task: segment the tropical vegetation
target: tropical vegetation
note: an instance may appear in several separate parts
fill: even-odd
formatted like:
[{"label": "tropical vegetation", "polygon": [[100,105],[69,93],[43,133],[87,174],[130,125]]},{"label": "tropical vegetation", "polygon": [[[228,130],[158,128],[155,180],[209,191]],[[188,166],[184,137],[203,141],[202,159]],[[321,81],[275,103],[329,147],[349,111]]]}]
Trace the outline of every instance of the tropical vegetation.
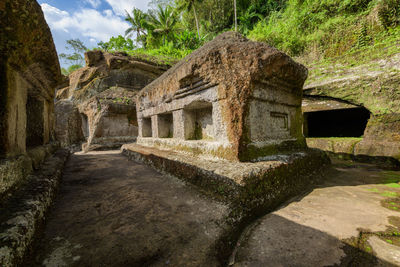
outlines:
[{"label": "tropical vegetation", "polygon": [[135,8],[126,13],[125,19],[130,25],[123,36],[112,37],[108,42],[100,42],[97,48],[109,51],[124,51],[130,54],[156,56],[172,61],[181,59],[222,32],[236,29],[242,34],[253,40],[264,42],[276,47],[293,56],[307,58],[307,60],[321,60],[339,56],[362,49],[374,48],[377,44],[393,41],[400,40],[400,0],[153,0],[151,9],[145,12]]}]

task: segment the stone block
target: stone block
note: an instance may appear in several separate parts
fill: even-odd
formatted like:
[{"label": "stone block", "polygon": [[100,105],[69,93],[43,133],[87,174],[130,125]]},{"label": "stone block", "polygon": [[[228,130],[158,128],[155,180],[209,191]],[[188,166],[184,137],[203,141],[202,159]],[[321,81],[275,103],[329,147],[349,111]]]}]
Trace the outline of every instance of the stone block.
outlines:
[{"label": "stone block", "polygon": [[[143,89],[137,96],[137,111],[139,126],[138,144],[157,147],[161,146],[192,153],[207,157],[214,157],[236,161],[248,161],[285,151],[296,151],[307,147],[302,132],[302,118],[301,109],[302,87],[307,76],[307,69],[283,53],[262,43],[252,42],[236,33],[229,32],[221,35],[190,55]],[[152,137],[148,133],[148,127],[144,125],[151,116]],[[169,138],[180,140],[161,140],[167,137],[167,129]],[[173,143],[178,143],[174,148]]]}]

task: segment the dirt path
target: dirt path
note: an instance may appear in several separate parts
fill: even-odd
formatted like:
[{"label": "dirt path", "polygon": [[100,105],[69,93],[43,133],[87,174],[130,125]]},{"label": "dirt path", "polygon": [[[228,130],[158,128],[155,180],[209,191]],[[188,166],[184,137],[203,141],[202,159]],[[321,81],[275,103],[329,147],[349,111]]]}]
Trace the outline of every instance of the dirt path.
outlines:
[{"label": "dirt path", "polygon": [[34,258],[35,265],[56,266],[148,266],[216,265],[216,261],[212,254],[214,241],[218,238],[219,230],[217,223],[227,212],[227,208],[222,204],[206,199],[193,189],[174,178],[163,175],[146,166],[130,161],[116,151],[108,151],[72,155],[66,166],[57,200],[48,218],[43,237],[39,242]]}]

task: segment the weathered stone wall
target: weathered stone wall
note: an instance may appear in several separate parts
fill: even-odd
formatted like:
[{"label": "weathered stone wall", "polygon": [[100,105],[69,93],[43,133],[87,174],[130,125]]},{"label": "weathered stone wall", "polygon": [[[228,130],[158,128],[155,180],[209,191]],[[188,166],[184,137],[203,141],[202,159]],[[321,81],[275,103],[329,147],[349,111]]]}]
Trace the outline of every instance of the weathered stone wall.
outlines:
[{"label": "weathered stone wall", "polygon": [[62,146],[67,146],[71,144],[79,143],[85,139],[84,134],[81,115],[78,109],[71,100],[66,99],[56,102],[55,106],[56,124],[55,133]]},{"label": "weathered stone wall", "polygon": [[[301,101],[303,84],[307,76],[307,69],[283,53],[262,43],[251,42],[239,34],[230,32],[221,35],[194,52],[177,64],[167,72],[140,92],[137,102],[139,133],[138,144],[183,150],[231,160],[247,161],[280,151],[287,151],[306,147],[301,130],[302,126]],[[165,121],[173,124],[173,131],[166,129]]]},{"label": "weathered stone wall", "polygon": [[[68,87],[63,86],[57,91],[56,98],[60,102],[68,100],[73,104],[74,110],[78,110],[79,117],[75,112],[65,113],[64,104],[56,104],[57,124],[57,139],[65,146],[85,141],[84,150],[92,149],[117,147],[124,143],[135,141],[137,134],[137,125],[135,101],[136,93],[149,83],[161,75],[169,66],[158,64],[121,53],[110,53],[99,51],[87,51],[85,55],[86,66],[70,74]],[[73,138],[68,138],[67,129],[73,129]]]},{"label": "weathered stone wall", "polygon": [[[41,9],[36,1],[25,1],[5,0],[0,3],[0,41],[1,89],[2,108],[1,121],[1,137],[0,154],[4,156],[16,155],[25,152],[26,147],[45,144],[50,140],[54,129],[52,114],[53,106],[54,88],[61,78],[60,67],[50,31],[46,23]],[[26,118],[31,111],[36,117]]]},{"label": "weathered stone wall", "polygon": [[351,104],[364,107],[372,113],[363,136],[363,140],[355,146],[354,151],[355,155],[378,156],[392,157],[400,161],[400,140],[399,136],[400,122],[400,53],[389,53],[389,55],[382,53],[379,58],[354,66],[339,62],[328,65],[310,67],[310,76],[305,85],[304,90],[304,95],[309,96],[316,96],[334,98],[346,101]]},{"label": "weathered stone wall", "polygon": [[[45,20],[40,6],[36,1],[30,0],[26,1],[18,0],[5,0],[0,2],[0,99],[1,103],[0,116],[0,158],[6,158],[0,164],[0,195],[18,183],[29,173],[37,159],[44,160],[40,156],[34,155],[33,148],[47,144],[54,139],[54,101],[54,89],[61,79],[61,73],[57,55],[51,34]],[[48,155],[47,151],[39,154]],[[52,149],[42,148],[49,152]],[[31,152],[26,155],[27,149]]]}]

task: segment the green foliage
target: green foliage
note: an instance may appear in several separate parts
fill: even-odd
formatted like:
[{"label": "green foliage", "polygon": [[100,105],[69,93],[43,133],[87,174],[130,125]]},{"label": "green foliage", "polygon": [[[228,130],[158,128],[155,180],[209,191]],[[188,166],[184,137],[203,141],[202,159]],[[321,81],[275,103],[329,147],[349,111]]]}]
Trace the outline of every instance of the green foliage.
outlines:
[{"label": "green foliage", "polygon": [[[148,15],[148,20],[146,24],[147,30],[154,38],[159,40],[162,39],[162,44],[166,45],[165,44],[170,41],[173,41],[174,35],[176,31],[177,21],[178,23],[178,18],[177,14],[174,9],[170,6],[163,8],[160,4],[155,12],[150,11]],[[155,43],[157,46],[160,42],[155,42],[153,43],[147,42],[147,45],[154,47]]]},{"label": "green foliage", "polygon": [[358,47],[363,47],[367,46],[371,43],[372,39],[371,38],[368,34],[368,32],[366,24],[363,24],[359,31],[358,38],[357,48]]},{"label": "green foliage", "polygon": [[256,11],[256,6],[252,5],[241,15],[238,17],[239,23],[239,30],[242,34],[246,35],[250,32],[249,31],[253,29],[253,25],[258,21],[263,19],[263,16]]},{"label": "green foliage", "polygon": [[98,45],[100,49],[107,51],[130,51],[136,48],[136,46],[134,45],[132,40],[128,38],[124,38],[124,37],[120,35],[117,37],[111,37],[109,41],[107,42],[99,42]]},{"label": "green foliage", "polygon": [[203,42],[203,40],[199,39],[194,32],[188,31],[190,30],[185,30],[185,31],[178,33],[180,34],[175,34],[175,47],[179,49],[188,50],[193,50],[198,48]]},{"label": "green foliage", "polygon": [[67,54],[63,53],[59,54],[59,56],[60,60],[64,61],[64,63],[69,65],[68,69],[63,68],[61,72],[65,75],[69,75],[72,72],[82,67],[84,63],[84,59],[83,54],[87,49],[87,48],[80,39],[71,39],[66,41],[66,49],[68,50],[72,50],[72,54]]},{"label": "green foliage", "polygon": [[[382,36],[382,28],[373,16],[371,15],[376,7],[381,9],[391,6],[390,11],[385,13],[396,14],[398,17],[398,11],[393,11],[395,5],[387,3],[399,2],[400,0],[287,0],[286,7],[278,11],[274,11],[264,20],[257,23],[253,30],[249,32],[249,37],[254,40],[266,42],[288,53],[293,56],[314,53],[316,57],[323,58],[336,57],[353,50],[374,45],[378,42],[387,37]],[[393,19],[386,19],[389,21],[395,21],[392,15],[388,16]]]},{"label": "green foliage", "polygon": [[[171,64],[175,63],[186,56],[192,52],[192,50],[187,50],[175,48],[174,43],[170,42],[157,48],[149,49],[144,49],[142,48],[130,51],[128,51],[129,54],[135,56],[144,56],[146,59],[146,56],[155,57],[155,61],[160,61],[157,63],[164,64]],[[154,61],[154,58],[151,60]]]},{"label": "green foliage", "polygon": [[383,0],[381,5],[379,7],[378,12],[378,16],[380,21],[385,29],[386,29],[400,25],[400,0]]},{"label": "green foliage", "polygon": [[203,2],[203,0],[180,0],[177,9],[181,11],[184,10],[189,13],[192,9],[196,25],[196,29],[198,34],[198,38],[200,38],[200,32],[198,16],[196,10],[196,4],[199,4]]},{"label": "green foliage", "polygon": [[[254,40],[265,42],[293,56],[302,56],[307,55],[315,60],[334,58],[374,47],[393,38],[398,33],[400,6],[400,0],[237,0],[238,29],[241,33]],[[233,29],[234,22],[233,5],[233,0],[153,0],[151,6],[156,7],[146,12],[135,9],[126,14],[126,20],[130,25],[125,34],[126,39],[121,36],[111,38],[109,42],[99,44],[100,49],[116,51],[122,50],[134,55],[147,56],[157,56],[168,62],[172,62],[183,57],[222,32]],[[139,48],[135,47],[131,41],[132,36],[136,36],[136,43]]]},{"label": "green foliage", "polygon": [[146,25],[148,17],[148,14],[144,13],[140,9],[134,8],[132,11],[132,17],[127,11],[126,14],[125,21],[127,21],[131,25],[125,32],[125,36],[129,38],[133,36],[133,33],[136,33],[136,39],[137,43],[143,42],[144,40],[141,35],[146,35]]}]

